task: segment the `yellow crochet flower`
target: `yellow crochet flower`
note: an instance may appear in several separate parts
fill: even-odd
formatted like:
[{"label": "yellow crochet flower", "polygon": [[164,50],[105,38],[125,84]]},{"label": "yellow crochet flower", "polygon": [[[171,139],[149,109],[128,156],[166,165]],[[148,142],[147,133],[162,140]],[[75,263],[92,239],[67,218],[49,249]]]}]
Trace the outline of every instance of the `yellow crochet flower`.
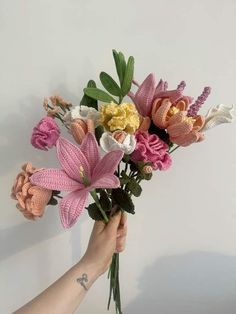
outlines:
[{"label": "yellow crochet flower", "polygon": [[112,132],[116,130],[122,130],[126,132],[131,134],[135,132],[138,128],[140,123],[139,116],[134,104],[130,103],[123,103],[119,105],[112,102],[110,103],[101,105],[100,110],[101,117],[100,121],[101,123],[107,130]]}]

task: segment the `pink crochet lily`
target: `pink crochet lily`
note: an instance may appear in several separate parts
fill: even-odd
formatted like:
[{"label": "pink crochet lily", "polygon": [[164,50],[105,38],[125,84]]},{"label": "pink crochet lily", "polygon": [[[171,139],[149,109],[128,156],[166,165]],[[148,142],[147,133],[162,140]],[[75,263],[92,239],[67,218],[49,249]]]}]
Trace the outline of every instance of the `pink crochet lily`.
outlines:
[{"label": "pink crochet lily", "polygon": [[151,73],[146,78],[140,86],[137,82],[133,82],[138,86],[138,90],[135,94],[131,92],[128,94],[135,104],[138,111],[143,117],[150,116],[151,114],[152,105],[154,100],[158,98],[168,98],[172,103],[175,102],[181,98],[183,89],[181,84],[181,88],[177,88],[176,90],[167,91],[167,82],[160,80],[158,84],[156,82],[155,74]]},{"label": "pink crochet lily", "polygon": [[85,137],[80,147],[78,147],[61,137],[57,140],[57,153],[58,159],[63,169],[48,169],[40,171],[32,175],[30,179],[33,184],[52,190],[69,191],[70,193],[63,198],[59,203],[61,220],[64,227],[69,228],[73,226],[83,210],[86,202],[88,198],[89,192],[97,188],[118,188],[120,184],[119,178],[114,175],[114,173],[119,163],[123,156],[123,152],[119,150],[112,151],[107,154],[101,159],[97,142],[93,134],[88,133]]}]

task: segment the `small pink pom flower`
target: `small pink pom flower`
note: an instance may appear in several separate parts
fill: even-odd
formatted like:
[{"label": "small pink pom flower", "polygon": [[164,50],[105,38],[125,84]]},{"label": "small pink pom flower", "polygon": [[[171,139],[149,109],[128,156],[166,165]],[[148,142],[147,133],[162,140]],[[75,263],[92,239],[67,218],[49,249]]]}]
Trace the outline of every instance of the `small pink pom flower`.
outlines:
[{"label": "small pink pom flower", "polygon": [[150,134],[147,132],[141,131],[137,131],[135,135],[137,143],[134,151],[131,156],[131,160],[136,161],[138,161],[151,162],[153,170],[167,170],[171,165],[172,161],[170,156],[168,153],[168,145],[163,141],[155,134]]},{"label": "small pink pom flower", "polygon": [[60,134],[60,130],[54,119],[48,116],[43,118],[33,130],[31,138],[31,143],[35,148],[43,150],[48,150],[48,148],[52,148],[56,143],[58,139]]}]

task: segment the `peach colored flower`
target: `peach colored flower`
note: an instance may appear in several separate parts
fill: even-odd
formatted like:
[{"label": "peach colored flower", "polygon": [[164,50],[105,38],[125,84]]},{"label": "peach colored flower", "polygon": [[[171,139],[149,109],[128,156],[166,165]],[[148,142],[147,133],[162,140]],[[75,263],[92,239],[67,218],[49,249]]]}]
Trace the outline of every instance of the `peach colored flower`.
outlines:
[{"label": "peach colored flower", "polygon": [[146,165],[143,167],[143,171],[145,174],[149,174],[152,173],[153,169],[152,166],[148,165]]},{"label": "peach colored flower", "polygon": [[123,131],[118,130],[114,132],[113,131],[112,136],[118,143],[122,144],[124,141],[127,135],[127,133]]},{"label": "peach colored flower", "polygon": [[148,128],[149,130],[151,124],[151,120],[150,117],[146,116],[147,117],[140,116],[140,124],[138,130],[143,131],[148,131]]},{"label": "peach colored flower", "polygon": [[70,125],[70,130],[76,142],[80,145],[82,142],[86,134],[89,132],[94,134],[95,130],[94,123],[94,121],[90,119],[85,120],[79,119],[73,119]]},{"label": "peach colored flower", "polygon": [[170,141],[180,146],[188,146],[194,143],[204,140],[204,135],[200,132],[199,132],[202,128],[204,124],[205,119],[204,117],[199,115],[193,118],[187,116],[187,112],[180,111],[174,115],[169,119],[169,124],[167,128],[167,131],[170,137]]},{"label": "peach colored flower", "polygon": [[22,166],[22,170],[17,176],[14,184],[12,188],[11,195],[12,198],[18,201],[16,206],[22,213],[27,219],[33,220],[38,217],[42,217],[44,210],[52,195],[52,191],[47,189],[36,186],[31,183],[29,179],[33,173],[43,170],[34,168],[30,162]]},{"label": "peach colored flower", "polygon": [[187,98],[183,98],[179,101],[173,105],[169,99],[158,99],[154,101],[152,109],[152,118],[155,125],[160,128],[166,129],[170,137],[170,141],[178,145],[183,146],[187,146],[193,143],[202,141],[204,139],[204,135],[199,132],[203,126],[205,120],[203,116],[198,115],[194,117],[187,117],[187,109],[189,104]]},{"label": "peach colored flower", "polygon": [[73,104],[67,103],[62,97],[55,95],[57,96],[45,97],[44,100],[43,107],[47,112],[48,116],[55,117],[55,115],[56,115],[62,111],[64,115],[65,114],[67,109],[68,111],[72,105]]}]

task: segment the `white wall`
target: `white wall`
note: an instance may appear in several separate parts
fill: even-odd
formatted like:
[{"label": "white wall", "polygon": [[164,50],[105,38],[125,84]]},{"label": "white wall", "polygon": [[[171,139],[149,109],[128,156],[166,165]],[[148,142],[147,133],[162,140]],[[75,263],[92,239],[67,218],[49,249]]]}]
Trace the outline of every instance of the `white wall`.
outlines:
[{"label": "white wall", "polygon": [[[44,96],[58,93],[75,104],[79,103],[86,81],[91,78],[97,79],[100,71],[114,72],[111,49],[116,48],[136,57],[136,79],[141,80],[150,72],[154,71],[158,76],[168,80],[174,88],[182,78],[187,80],[187,93],[196,97],[205,85],[212,85],[212,94],[203,109],[205,113],[208,107],[220,103],[235,103],[236,73],[236,44],[235,40],[236,18],[236,2],[232,0],[169,1],[165,0],[128,1],[62,0],[47,1],[11,0],[0,0],[0,152],[0,188],[1,209],[0,230],[1,238],[0,297],[0,314],[8,314],[44,289],[78,260],[85,249],[92,223],[85,214],[71,231],[64,231],[60,224],[56,207],[52,207],[40,221],[33,223],[27,221],[15,210],[14,203],[9,197],[9,190],[21,164],[29,160],[40,166],[53,166],[55,157],[53,150],[48,153],[34,150],[29,144],[30,130],[44,113],[41,104]],[[220,127],[208,133],[206,142],[176,151],[172,169],[165,173],[156,173],[151,183],[145,184],[142,197],[136,200],[136,215],[129,218],[129,232],[127,249],[121,259],[124,314],[177,314],[235,314],[236,300],[236,189],[235,181],[236,163],[235,124]],[[105,276],[94,285],[77,313],[105,313],[108,289],[108,283]]]}]

